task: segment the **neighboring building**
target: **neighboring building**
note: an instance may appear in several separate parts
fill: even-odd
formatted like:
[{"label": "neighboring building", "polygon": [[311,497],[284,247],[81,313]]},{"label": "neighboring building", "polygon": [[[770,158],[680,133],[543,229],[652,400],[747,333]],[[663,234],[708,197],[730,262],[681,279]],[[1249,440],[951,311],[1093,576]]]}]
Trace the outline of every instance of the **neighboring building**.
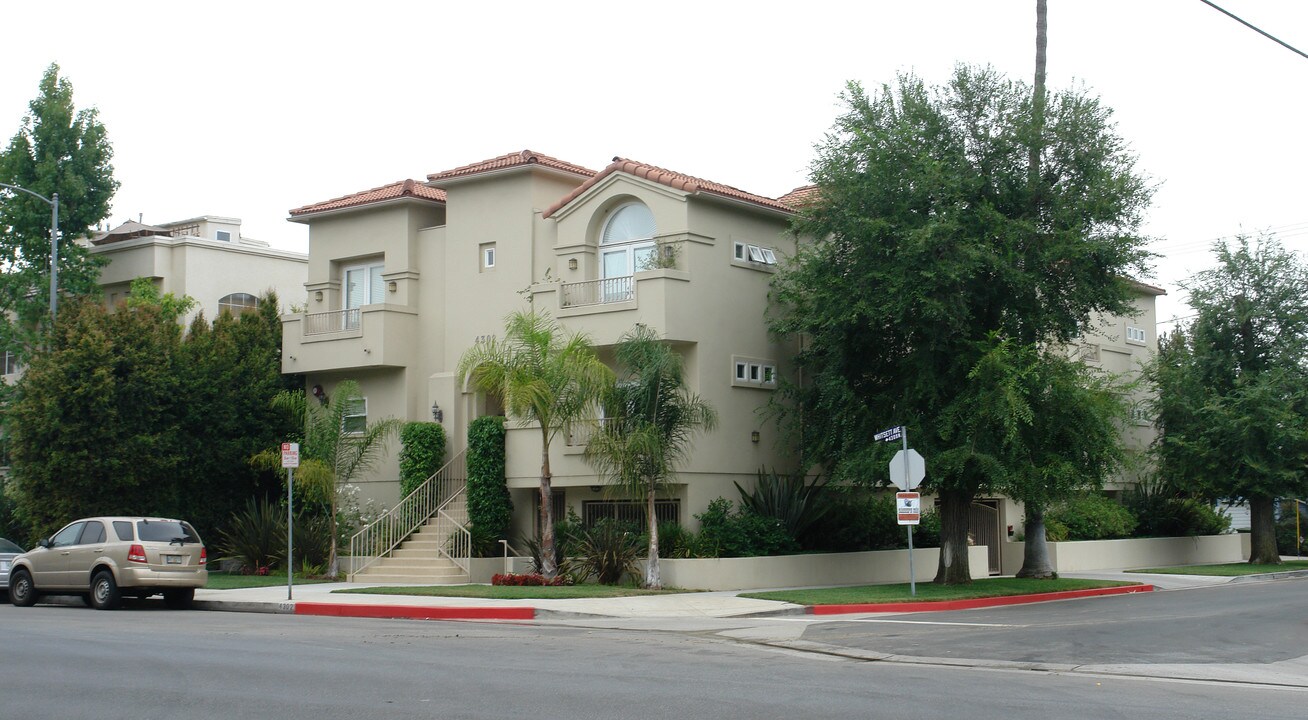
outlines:
[{"label": "neighboring building", "polygon": [[[306,375],[307,385],[328,395],[341,379],[357,379],[366,398],[359,412],[367,418],[440,419],[446,428],[452,457],[465,448],[468,423],[480,415],[502,413],[497,401],[469,391],[454,374],[461,355],[480,338],[502,333],[505,316],[531,305],[592,338],[604,360],[612,361],[612,345],[638,322],[654,329],[683,353],[689,387],[718,410],[718,430],[698,437],[664,508],[688,527],[715,497],[737,498],[734,482],[750,487],[759,469],[793,470],[794,458],[782,448],[776,427],[763,414],[781,378],[793,378],[796,345],[769,337],[765,321],[770,282],[778,261],[796,251],[788,221],[815,191],[802,187],[777,200],[620,157],[598,172],[527,150],[429,175],[426,183],[407,180],[291,210],[291,221],[310,226],[308,312],[284,315],[284,372]],[[550,456],[557,510],[571,508],[585,519],[617,510],[582,455],[585,437],[559,438]],[[515,509],[515,532],[531,535],[541,461],[539,430],[508,425],[507,474]],[[1141,285],[1141,317],[1103,330],[1086,341],[1107,370],[1126,370],[1154,344],[1153,288]],[[398,501],[398,440],[373,474],[360,483],[363,496],[388,507]],[[1020,523],[1020,508],[1000,498],[986,500],[992,512],[981,517],[992,536],[1004,537],[1004,524]],[[1148,442],[1142,428],[1131,427],[1132,443]]]},{"label": "neighboring building", "polygon": [[197,301],[197,306],[183,320],[188,324],[199,312],[212,321],[224,310],[238,314],[254,307],[257,298],[270,289],[275,291],[283,308],[304,302],[304,285],[307,275],[308,257],[304,254],[270,248],[269,243],[241,236],[239,219],[213,216],[203,216],[154,226],[131,221],[92,237],[89,242],[90,254],[109,260],[100,277],[106,302],[111,308],[126,298],[133,279],[144,277],[152,279],[162,292],[178,296],[189,295]]}]

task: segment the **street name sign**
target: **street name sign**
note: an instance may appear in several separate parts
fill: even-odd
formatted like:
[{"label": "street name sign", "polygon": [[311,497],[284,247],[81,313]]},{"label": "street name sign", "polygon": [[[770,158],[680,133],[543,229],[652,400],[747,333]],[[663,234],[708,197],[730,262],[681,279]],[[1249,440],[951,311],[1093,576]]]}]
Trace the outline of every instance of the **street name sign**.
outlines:
[{"label": "street name sign", "polygon": [[903,432],[903,426],[897,426],[881,431],[874,436],[874,441],[892,441],[901,439]]},{"label": "street name sign", "polygon": [[897,519],[899,525],[919,525],[921,512],[920,494],[916,492],[898,492],[896,496]]}]

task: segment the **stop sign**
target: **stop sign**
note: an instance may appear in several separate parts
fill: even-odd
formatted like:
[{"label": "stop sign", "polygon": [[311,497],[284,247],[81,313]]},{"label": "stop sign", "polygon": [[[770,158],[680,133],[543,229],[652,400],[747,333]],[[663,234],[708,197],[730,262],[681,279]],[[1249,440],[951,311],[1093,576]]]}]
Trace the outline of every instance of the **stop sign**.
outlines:
[{"label": "stop sign", "polygon": [[925,475],[925,464],[924,459],[915,449],[899,450],[889,464],[889,476],[892,484],[904,491],[911,491],[918,487]]}]

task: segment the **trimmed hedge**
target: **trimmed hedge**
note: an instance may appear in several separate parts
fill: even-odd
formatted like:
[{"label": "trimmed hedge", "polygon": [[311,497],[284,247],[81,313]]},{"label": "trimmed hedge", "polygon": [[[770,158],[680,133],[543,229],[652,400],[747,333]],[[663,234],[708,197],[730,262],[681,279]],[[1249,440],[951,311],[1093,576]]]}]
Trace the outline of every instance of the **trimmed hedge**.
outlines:
[{"label": "trimmed hedge", "polygon": [[446,451],[446,435],[442,425],[434,422],[409,422],[403,426],[400,435],[402,447],[399,457],[401,488],[401,498],[406,497],[417,488],[441,467]]},{"label": "trimmed hedge", "polygon": [[495,554],[495,545],[499,539],[505,538],[511,524],[513,507],[505,479],[504,417],[484,416],[470,423],[468,434],[467,465],[467,510],[474,537],[474,555],[483,556]]},{"label": "trimmed hedge", "polygon": [[1089,494],[1069,499],[1050,509],[1045,516],[1047,539],[1052,542],[1064,541],[1112,539],[1130,537],[1138,522],[1130,510],[1114,500],[1099,494]]}]

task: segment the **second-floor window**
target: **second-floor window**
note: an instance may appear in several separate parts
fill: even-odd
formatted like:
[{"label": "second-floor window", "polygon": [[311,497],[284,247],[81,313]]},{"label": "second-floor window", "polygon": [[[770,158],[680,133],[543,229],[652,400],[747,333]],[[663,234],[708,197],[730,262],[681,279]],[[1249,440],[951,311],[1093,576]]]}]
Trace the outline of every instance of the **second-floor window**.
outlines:
[{"label": "second-floor window", "polygon": [[9,351],[5,351],[3,359],[3,375],[10,375],[19,372],[21,367],[18,360],[18,356],[14,353]]},{"label": "second-floor window", "polygon": [[654,238],[656,231],[653,215],[645,205],[634,202],[618,207],[605,224],[600,240],[602,278],[629,276],[637,271],[648,268],[654,257],[655,247]]},{"label": "second-floor window", "polygon": [[218,305],[220,314],[227,312],[237,317],[246,312],[253,312],[257,307],[258,300],[254,295],[246,293],[234,293],[223,297],[219,301]]},{"label": "second-floor window", "polygon": [[352,400],[344,409],[342,415],[342,431],[347,434],[361,434],[366,430],[367,414],[367,398],[360,397]]},{"label": "second-floor window", "polygon": [[342,283],[344,291],[344,309],[352,309],[366,305],[384,302],[383,296],[384,286],[382,278],[383,263],[352,266],[344,268]]},{"label": "second-floor window", "polygon": [[1131,326],[1127,326],[1126,331],[1126,338],[1128,342],[1142,344],[1146,343],[1146,334],[1143,328]]}]

